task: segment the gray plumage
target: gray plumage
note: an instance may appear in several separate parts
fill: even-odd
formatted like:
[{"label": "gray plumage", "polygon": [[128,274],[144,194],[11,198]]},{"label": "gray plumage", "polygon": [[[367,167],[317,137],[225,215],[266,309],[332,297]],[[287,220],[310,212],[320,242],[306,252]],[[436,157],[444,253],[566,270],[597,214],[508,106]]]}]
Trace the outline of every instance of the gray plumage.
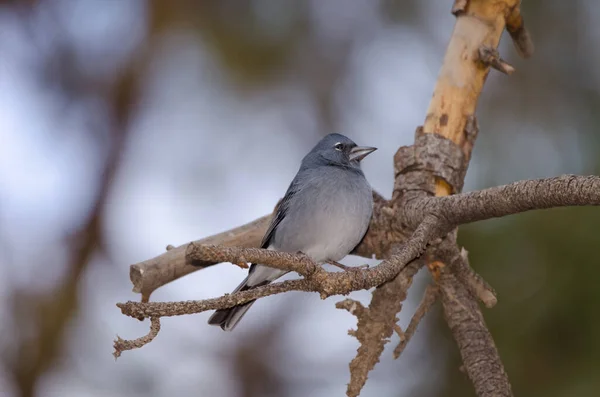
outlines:
[{"label": "gray plumage", "polygon": [[[263,239],[260,247],[285,252],[303,252],[319,264],[342,259],[356,247],[366,233],[372,214],[373,202],[371,188],[360,167],[360,161],[375,149],[370,147],[359,147],[350,139],[340,134],[330,134],[323,138],[303,159],[300,168],[280,204]],[[246,290],[269,284],[288,272],[253,263],[246,278],[233,292]],[[251,301],[228,309],[217,310],[209,319],[209,324],[221,326],[222,330],[231,331],[255,301]]]}]

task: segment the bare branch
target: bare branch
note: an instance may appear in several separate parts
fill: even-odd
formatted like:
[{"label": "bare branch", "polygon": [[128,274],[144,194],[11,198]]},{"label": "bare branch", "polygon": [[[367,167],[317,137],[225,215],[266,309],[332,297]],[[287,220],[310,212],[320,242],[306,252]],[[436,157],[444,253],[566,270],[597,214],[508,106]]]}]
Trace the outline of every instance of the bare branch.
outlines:
[{"label": "bare branch", "polygon": [[357,317],[361,317],[365,315],[367,309],[358,301],[351,299],[346,299],[335,304],[337,309],[343,309],[347,311],[351,314]]},{"label": "bare branch", "polygon": [[135,349],[140,348],[149,343],[156,337],[160,330],[160,319],[153,317],[151,320],[150,330],[148,334],[142,337],[138,338],[134,340],[125,340],[121,338],[117,335],[117,339],[115,340],[113,345],[114,349],[113,355],[116,359],[120,356],[123,351]]},{"label": "bare branch", "polygon": [[[185,256],[189,243],[177,247],[167,246],[167,252],[158,256],[130,266],[130,279],[133,285],[133,292],[142,293],[142,302],[147,302],[152,292],[158,288],[168,283],[193,272],[220,263],[209,260],[190,260]],[[375,255],[380,258],[387,256],[392,242],[397,241],[393,228],[389,228],[393,214],[388,207],[388,202],[374,191],[374,211],[368,233],[358,247],[354,249],[353,254],[369,257]],[[246,224],[224,232],[192,242],[197,245],[214,245],[244,248],[259,247],[272,215],[270,214]]]},{"label": "bare branch", "polygon": [[481,46],[478,53],[480,61],[485,65],[490,67],[503,73],[509,75],[515,72],[515,68],[502,59],[497,49],[492,48],[485,46]]},{"label": "bare branch", "polygon": [[[227,261],[239,264],[243,262],[258,262],[274,267],[297,272],[305,276],[312,276],[308,284],[295,284],[290,290],[319,291],[325,297],[335,294],[345,294],[355,290],[372,288],[393,279],[406,264],[422,253],[426,245],[433,239],[444,235],[448,228],[460,224],[532,210],[557,206],[588,205],[600,205],[600,177],[567,175],[555,178],[517,182],[509,185],[491,188],[480,191],[414,201],[406,209],[407,214],[418,212],[422,215],[432,211],[443,217],[429,216],[425,218],[411,237],[394,256],[371,269],[338,273],[317,272],[316,264],[304,255],[290,254],[258,249],[231,248],[201,245],[194,243],[172,249],[160,257],[164,257],[185,247],[183,258],[184,263],[210,263]],[[241,303],[264,296],[284,292],[278,283],[241,297],[232,295],[227,299],[219,301],[204,301],[209,306],[188,306],[181,312],[181,306],[157,309],[168,313],[192,313],[226,307]],[[467,266],[456,272],[458,278],[489,307],[494,305],[496,300],[492,289]],[[147,312],[143,317],[177,314],[158,314],[154,312]]]},{"label": "bare branch", "polygon": [[267,265],[285,270],[296,271],[307,276],[305,280],[288,281],[226,295],[220,298],[196,301],[156,303],[148,302],[131,302],[117,304],[124,314],[136,318],[159,317],[198,313],[204,311],[230,307],[262,297],[293,290],[312,291],[320,292],[323,298],[333,295],[347,293],[380,285],[393,278],[410,262],[424,251],[428,242],[439,232],[437,218],[427,217],[410,238],[399,250],[397,254],[373,268],[352,270],[344,272],[328,272],[324,270],[303,254],[294,254],[251,248],[233,248],[190,244],[194,260],[208,260],[218,258],[225,260],[255,259]]},{"label": "bare branch", "polygon": [[347,396],[358,396],[368,377],[369,373],[378,362],[385,345],[389,340],[393,332],[398,330],[396,314],[400,311],[414,276],[423,265],[423,260],[415,260],[407,266],[392,280],[377,288],[369,307],[354,312],[358,320],[357,329],[349,331],[350,335],[356,337],[360,344],[356,357],[349,363],[350,373],[350,379],[347,390]]},{"label": "bare branch", "polygon": [[186,261],[205,261],[218,263],[225,262],[229,262],[237,264],[250,262],[257,263],[278,269],[293,271],[298,273],[304,276],[308,276],[315,272],[317,265],[314,261],[307,256],[301,253],[293,254],[264,249],[254,248],[224,247],[212,245],[201,245],[193,242],[188,245],[186,252]]},{"label": "bare branch", "polygon": [[525,24],[520,12],[520,2],[514,6],[506,19],[506,28],[512,39],[515,47],[519,55],[524,58],[528,58],[532,56],[535,50],[533,42],[529,32],[525,27]]},{"label": "bare branch", "polygon": [[442,272],[440,283],[444,315],[458,345],[465,369],[474,386],[478,397],[509,397],[513,395],[510,384],[491,335],[486,325],[479,307],[475,299],[468,291],[451,273],[452,272]]},{"label": "bare branch", "polygon": [[569,206],[579,206],[600,205],[600,176],[591,176],[564,175],[557,177],[542,179],[521,181],[510,184],[462,194],[428,199],[418,203],[418,207],[442,215],[451,225],[458,225],[510,215],[532,210]]},{"label": "bare branch", "polygon": [[468,257],[468,252],[462,247],[460,254],[456,255],[450,266],[451,270],[456,277],[469,291],[473,295],[479,298],[487,308],[491,308],[495,306],[497,302],[496,292],[494,290],[483,278],[470,267]]},{"label": "bare branch", "polygon": [[[346,294],[352,291],[374,287],[394,278],[410,262],[424,251],[427,244],[439,231],[439,223],[436,217],[426,217],[408,241],[400,248],[398,253],[374,268],[352,270],[344,272],[328,272],[317,266],[303,254],[290,254],[258,249],[225,248],[214,246],[204,247],[191,245],[190,251],[195,260],[219,259],[235,261],[253,259],[257,259],[282,269],[298,271],[307,275],[306,279],[281,282],[245,291],[238,292],[217,298],[198,301],[172,302],[134,302],[118,303],[117,305],[125,315],[140,319],[190,314],[230,307],[263,297],[293,290],[320,292],[322,298],[337,294]],[[119,337],[115,342],[116,351],[123,351],[134,342],[122,341]],[[414,266],[406,273],[409,281],[405,284],[407,289],[414,274],[421,266]],[[375,364],[375,360],[364,373],[364,379],[358,390],[362,388],[368,372]],[[152,340],[152,338],[142,343],[138,340],[131,346],[140,347]],[[280,259],[288,259],[289,263],[282,263]],[[314,271],[304,270],[303,266],[307,269],[314,269]]]},{"label": "bare branch", "polygon": [[223,297],[209,299],[172,302],[139,302],[129,301],[125,303],[116,303],[123,314],[137,319],[167,317],[199,313],[207,311],[232,307],[241,304],[264,297],[291,291],[299,291],[312,292],[316,291],[315,285],[308,280],[302,279],[279,282],[249,290],[224,295]]},{"label": "bare branch", "polygon": [[[443,197],[431,198],[410,202],[404,212],[407,218],[418,224],[424,215],[431,212],[443,214],[444,219],[455,225],[513,214],[534,209],[550,208],[556,206],[585,205],[600,205],[600,178],[595,176],[570,176],[518,182],[508,185],[472,192]],[[198,269],[189,263],[200,264],[200,268],[214,264],[210,259],[202,260],[186,258],[186,252],[189,244],[171,249],[158,257],[131,266],[130,276],[134,285],[134,291],[140,291],[146,299],[152,291],[160,286]],[[241,247],[257,244],[259,233],[267,224],[270,218],[267,216],[239,228],[195,242],[196,247],[200,244],[215,244],[222,240],[228,246],[235,245]],[[384,227],[383,221],[379,219],[375,230],[369,233],[380,238],[379,234]],[[387,224],[394,214],[382,210],[381,218],[385,218]],[[369,239],[368,243],[375,247],[374,243]]]},{"label": "bare branch", "polygon": [[405,332],[400,335],[400,342],[394,351],[394,358],[398,359],[401,354],[416,331],[417,328],[422,319],[431,308],[437,299],[439,293],[439,289],[437,286],[429,285],[425,292],[421,302],[417,308]]},{"label": "bare branch", "polygon": [[[142,301],[148,301],[150,294],[159,287],[195,271],[216,264],[212,262],[188,262],[185,255],[188,243],[177,247],[167,246],[167,252],[156,257],[130,266],[130,278],[133,285],[133,291],[142,294]],[[193,242],[199,244],[205,244],[242,247],[258,247],[271,219],[271,215],[267,215],[249,223],[225,232]]]}]

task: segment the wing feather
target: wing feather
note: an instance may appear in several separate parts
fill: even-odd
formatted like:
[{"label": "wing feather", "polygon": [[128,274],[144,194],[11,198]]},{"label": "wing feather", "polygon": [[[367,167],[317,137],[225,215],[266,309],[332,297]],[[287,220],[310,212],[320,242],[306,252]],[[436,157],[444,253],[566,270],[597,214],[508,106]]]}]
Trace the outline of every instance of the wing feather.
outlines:
[{"label": "wing feather", "polygon": [[261,248],[268,248],[271,243],[276,231],[277,227],[285,217],[287,213],[290,203],[292,199],[297,192],[297,184],[295,179],[290,185],[283,198],[278,204],[275,210],[275,214],[272,219],[270,224],[264,236],[261,244]]}]

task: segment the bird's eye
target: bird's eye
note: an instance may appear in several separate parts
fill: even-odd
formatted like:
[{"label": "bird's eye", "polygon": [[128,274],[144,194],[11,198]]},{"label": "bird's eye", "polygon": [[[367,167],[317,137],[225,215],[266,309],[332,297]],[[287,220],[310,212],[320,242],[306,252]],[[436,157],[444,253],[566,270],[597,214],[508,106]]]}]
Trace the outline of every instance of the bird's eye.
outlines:
[{"label": "bird's eye", "polygon": [[343,148],[343,144],[338,142],[338,143],[335,144],[334,147],[336,150],[341,151]]}]

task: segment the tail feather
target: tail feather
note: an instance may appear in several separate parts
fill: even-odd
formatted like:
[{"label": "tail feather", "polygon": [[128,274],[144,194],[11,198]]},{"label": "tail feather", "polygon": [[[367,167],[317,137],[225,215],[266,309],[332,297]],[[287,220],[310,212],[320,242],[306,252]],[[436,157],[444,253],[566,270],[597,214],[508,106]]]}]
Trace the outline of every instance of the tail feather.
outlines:
[{"label": "tail feather", "polygon": [[255,301],[251,301],[246,303],[226,309],[219,309],[209,318],[208,325],[217,325],[221,327],[224,331],[232,331],[239,322]]},{"label": "tail feather", "polygon": [[[208,321],[209,326],[210,325],[220,326],[225,331],[232,331],[250,308],[255,301],[254,300],[229,308],[216,310],[211,316]],[[247,285],[250,274],[232,293],[243,291],[270,284],[270,281],[264,281],[256,285],[250,286]]]}]

